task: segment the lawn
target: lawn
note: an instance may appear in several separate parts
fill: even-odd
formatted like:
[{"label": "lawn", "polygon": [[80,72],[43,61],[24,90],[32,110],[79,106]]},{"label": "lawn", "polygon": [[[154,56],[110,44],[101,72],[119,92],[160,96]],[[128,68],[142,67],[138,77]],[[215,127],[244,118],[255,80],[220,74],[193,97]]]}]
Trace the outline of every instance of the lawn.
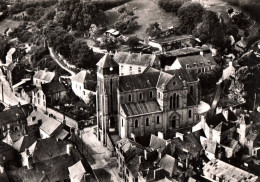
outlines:
[{"label": "lawn", "polygon": [[127,6],[128,9],[133,9],[133,8],[137,9],[134,12],[137,17],[138,17],[136,20],[140,26],[136,31],[131,34],[126,35],[128,36],[132,36],[136,35],[140,38],[143,39],[147,37],[147,35],[145,32],[151,23],[158,22],[160,25],[161,29],[168,29],[166,28],[173,26],[177,26],[179,23],[178,18],[175,14],[168,13],[161,9],[154,1],[150,0],[131,0],[133,1],[124,4],[120,6],[107,11],[106,12],[109,18],[108,23],[108,28],[112,28],[115,22],[119,16],[119,13],[117,13],[118,8],[122,6]]},{"label": "lawn", "polygon": [[4,34],[4,31],[8,28],[14,28],[18,27],[22,22],[23,24],[23,21],[15,21],[10,19],[6,19],[0,22],[0,34]]}]

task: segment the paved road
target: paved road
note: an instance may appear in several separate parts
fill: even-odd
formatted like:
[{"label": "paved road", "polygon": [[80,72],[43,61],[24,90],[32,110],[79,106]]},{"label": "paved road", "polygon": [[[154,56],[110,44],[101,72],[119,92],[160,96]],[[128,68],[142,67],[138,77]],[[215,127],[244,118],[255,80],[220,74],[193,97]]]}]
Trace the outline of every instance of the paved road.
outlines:
[{"label": "paved road", "polygon": [[[12,90],[1,69],[0,70],[0,100],[3,101],[7,106],[8,105],[12,105],[10,106],[16,105],[20,102],[23,106],[23,104],[28,104],[27,102],[17,97],[16,96],[14,92],[12,92]],[[2,96],[2,95],[2,89],[4,94],[4,102]],[[3,86],[3,90],[2,88]]]},{"label": "paved road", "polygon": [[71,74],[71,76],[74,76],[75,74],[75,72],[66,67],[62,64],[61,63],[58,57],[53,49],[54,48],[48,47],[50,52],[51,57],[52,57],[59,66]]},{"label": "paved road", "polygon": [[111,152],[98,141],[96,136],[93,131],[94,125],[93,127],[89,127],[84,129],[82,138],[84,142],[88,147],[88,151],[89,155],[91,155],[94,160],[94,163],[93,161],[89,161],[90,164],[100,182],[118,182],[123,181],[123,179],[119,177],[117,168],[116,163],[116,159],[115,157],[111,157]]}]

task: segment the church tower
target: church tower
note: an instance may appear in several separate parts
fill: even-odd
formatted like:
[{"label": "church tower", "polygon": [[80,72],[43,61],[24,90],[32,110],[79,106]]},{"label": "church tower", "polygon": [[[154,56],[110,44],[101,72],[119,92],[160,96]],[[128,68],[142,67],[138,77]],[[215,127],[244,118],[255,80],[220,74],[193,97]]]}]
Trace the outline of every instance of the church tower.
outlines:
[{"label": "church tower", "polygon": [[97,132],[98,139],[106,146],[107,144],[107,134],[108,134],[110,130],[116,130],[118,117],[118,106],[117,91],[119,80],[119,66],[114,60],[112,56],[108,54],[105,54],[100,60],[97,64],[97,97],[96,101],[97,117],[97,123],[98,127]]}]

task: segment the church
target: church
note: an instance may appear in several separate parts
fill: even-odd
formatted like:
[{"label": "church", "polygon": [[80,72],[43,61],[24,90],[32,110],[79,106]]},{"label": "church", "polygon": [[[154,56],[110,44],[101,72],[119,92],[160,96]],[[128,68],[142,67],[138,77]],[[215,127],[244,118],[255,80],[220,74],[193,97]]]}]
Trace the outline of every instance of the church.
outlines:
[{"label": "church", "polygon": [[104,145],[107,145],[107,138],[110,132],[115,132],[122,138],[130,138],[132,134],[139,136],[150,134],[154,134],[158,132],[165,132],[172,129],[195,125],[199,119],[198,110],[198,105],[200,101],[199,80],[193,72],[190,72],[185,69],[180,69],[163,71],[148,67],[144,72],[140,74],[121,76],[119,75],[120,67],[116,61],[114,60],[112,55],[106,54],[100,60],[97,64],[97,122],[98,126],[97,133],[98,139],[103,142]]}]

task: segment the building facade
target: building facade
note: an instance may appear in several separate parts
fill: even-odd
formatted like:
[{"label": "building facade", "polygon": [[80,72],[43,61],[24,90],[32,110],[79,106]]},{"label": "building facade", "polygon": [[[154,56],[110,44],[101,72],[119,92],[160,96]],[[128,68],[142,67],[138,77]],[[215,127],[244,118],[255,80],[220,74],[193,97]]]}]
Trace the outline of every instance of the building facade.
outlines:
[{"label": "building facade", "polygon": [[97,64],[98,69],[97,74],[97,105],[98,139],[101,140],[106,146],[106,139],[109,132],[116,131],[121,138],[129,138],[132,133],[138,136],[153,133],[160,131],[166,132],[167,130],[196,124],[198,119],[197,108],[200,100],[199,87],[199,81],[195,76],[183,69],[166,71],[167,72],[161,71],[151,68],[140,74],[135,75],[119,76],[119,66],[110,55],[106,54]]}]

